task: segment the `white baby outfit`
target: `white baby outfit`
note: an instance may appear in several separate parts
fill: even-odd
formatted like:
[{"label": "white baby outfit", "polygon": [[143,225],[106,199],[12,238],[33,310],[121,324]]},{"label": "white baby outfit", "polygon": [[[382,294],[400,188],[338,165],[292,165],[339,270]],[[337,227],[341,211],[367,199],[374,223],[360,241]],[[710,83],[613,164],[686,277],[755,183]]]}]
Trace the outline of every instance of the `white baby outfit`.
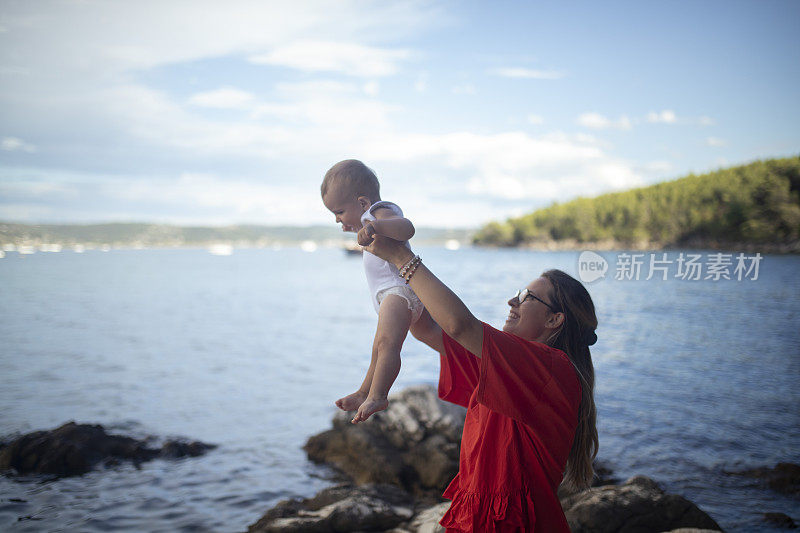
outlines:
[{"label": "white baby outfit", "polygon": [[[387,294],[395,294],[404,298],[407,302],[409,308],[412,312],[412,323],[416,322],[421,315],[424,308],[418,297],[399,275],[398,269],[392,264],[365,250],[363,254],[363,263],[372,301],[376,311],[379,311],[380,303]],[[393,203],[385,201],[378,201],[372,205],[361,217],[362,224],[368,221],[376,220],[373,211],[379,208],[389,208],[396,216],[403,217],[403,213],[399,206]],[[410,249],[408,242],[404,245]]]}]

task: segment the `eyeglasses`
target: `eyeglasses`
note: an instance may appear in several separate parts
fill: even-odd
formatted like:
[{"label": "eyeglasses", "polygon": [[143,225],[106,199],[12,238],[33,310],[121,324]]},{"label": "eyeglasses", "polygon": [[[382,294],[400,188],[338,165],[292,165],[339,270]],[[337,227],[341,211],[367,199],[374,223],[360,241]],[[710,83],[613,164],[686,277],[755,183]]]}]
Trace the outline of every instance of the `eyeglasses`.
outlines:
[{"label": "eyeglasses", "polygon": [[515,296],[520,306],[527,298],[531,298],[538,301],[542,303],[554,312],[559,312],[549,304],[543,300],[533,294],[526,288],[518,291]]}]

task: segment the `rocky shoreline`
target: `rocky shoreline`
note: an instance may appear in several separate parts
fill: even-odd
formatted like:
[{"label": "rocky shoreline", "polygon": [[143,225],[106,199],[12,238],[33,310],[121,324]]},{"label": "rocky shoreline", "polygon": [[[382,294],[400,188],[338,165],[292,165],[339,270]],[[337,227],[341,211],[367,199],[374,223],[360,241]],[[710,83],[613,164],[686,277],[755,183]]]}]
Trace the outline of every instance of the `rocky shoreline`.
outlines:
[{"label": "rocky shoreline", "polygon": [[111,467],[119,465],[124,461],[130,461],[138,468],[141,463],[158,458],[176,459],[184,457],[197,457],[217,447],[215,445],[181,439],[168,439],[158,449],[150,446],[155,437],[139,440],[130,437],[108,434],[101,425],[80,424],[70,421],[55,429],[38,431],[15,438],[6,443],[0,443],[0,471],[9,477],[35,474],[58,478],[82,475],[100,466]]},{"label": "rocky shoreline", "polygon": [[[350,425],[351,414],[340,412],[333,417],[332,428],[310,438],[304,448],[310,460],[330,466],[339,475],[341,483],[323,490],[311,498],[283,500],[247,528],[248,533],[275,532],[339,532],[442,533],[438,522],[451,503],[440,496],[457,471],[461,433],[466,409],[439,400],[434,386],[410,387],[392,396],[389,409],[373,416],[366,424]],[[114,467],[129,461],[138,468],[140,463],[157,458],[172,459],[201,456],[217,446],[184,439],[135,438],[108,434],[102,426],[69,422],[53,430],[39,431],[0,440],[0,472],[9,477],[40,476],[49,479],[81,475],[94,469]],[[721,527],[698,506],[679,495],[666,493],[653,479],[637,475],[621,483],[606,467],[596,464],[597,477],[592,488],[574,493],[559,489],[559,497],[572,533],[651,532],[694,533],[721,531]],[[800,465],[781,462],[773,468],[764,467],[723,473],[749,478],[754,486],[795,497],[800,496]],[[773,528],[796,529],[793,518],[781,513],[763,512],[763,523]]]},{"label": "rocky shoreline", "polygon": [[[460,440],[465,412],[463,408],[439,400],[435,388],[424,386],[405,389],[392,397],[389,408],[366,423],[351,425],[347,413],[337,413],[331,429],[309,439],[304,449],[312,461],[328,464],[340,472],[347,482],[324,490],[312,498],[282,501],[248,528],[248,533],[382,531],[394,533],[431,533],[444,531],[437,523],[450,504],[439,496],[457,471]],[[576,493],[558,492],[572,533],[721,531],[720,526],[708,515],[682,496],[665,493],[654,480],[639,475],[619,484],[612,479],[608,470],[601,466],[597,469],[601,476],[592,488]]]}]

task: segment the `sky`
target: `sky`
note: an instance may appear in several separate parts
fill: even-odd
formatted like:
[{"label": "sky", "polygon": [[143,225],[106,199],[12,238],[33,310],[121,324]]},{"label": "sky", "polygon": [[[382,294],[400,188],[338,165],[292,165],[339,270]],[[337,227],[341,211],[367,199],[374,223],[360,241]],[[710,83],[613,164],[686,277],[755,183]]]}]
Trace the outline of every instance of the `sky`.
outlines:
[{"label": "sky", "polygon": [[800,1],[534,2],[309,0],[296,2],[175,0],[146,1],[46,0],[0,0],[0,221],[34,223],[154,222],[187,225],[263,224],[300,225],[335,223],[320,201],[319,185],[326,170],[340,159],[359,158],[379,175],[382,199],[397,202],[416,225],[470,228],[575,198],[636,187],[755,160],[800,155]]}]

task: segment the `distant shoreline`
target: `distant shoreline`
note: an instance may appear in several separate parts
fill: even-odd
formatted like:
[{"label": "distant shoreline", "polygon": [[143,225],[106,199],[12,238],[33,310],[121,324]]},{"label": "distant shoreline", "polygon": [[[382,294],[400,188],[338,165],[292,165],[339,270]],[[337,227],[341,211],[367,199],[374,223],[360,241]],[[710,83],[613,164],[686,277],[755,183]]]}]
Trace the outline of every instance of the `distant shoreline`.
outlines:
[{"label": "distant shoreline", "polygon": [[[161,224],[138,223],[72,224],[27,224],[0,222],[0,247],[17,246],[48,247],[54,245],[65,247],[79,246],[124,248],[205,247],[216,245],[227,245],[239,248],[261,248],[277,246],[293,246],[311,242],[319,246],[335,246],[349,242],[355,242],[355,234],[343,233],[336,224],[304,226],[267,226],[245,225],[215,226],[180,226]],[[471,243],[475,230],[470,228],[434,228],[417,226],[414,243],[441,244],[454,240],[462,246]]]},{"label": "distant shoreline", "polygon": [[[162,243],[152,244],[120,243],[116,244],[98,243],[10,243],[0,244],[0,258],[12,253],[22,255],[56,253],[74,253],[147,250],[201,250],[208,251],[215,255],[229,255],[235,250],[268,250],[299,249],[310,252],[320,249],[338,249],[349,252],[352,243],[346,240],[317,242],[309,241],[274,242],[266,244],[213,241],[205,243]],[[436,246],[453,250],[461,248],[468,248],[492,250],[512,250],[546,252],[580,252],[584,251],[603,252],[660,252],[693,250],[734,254],[736,253],[790,255],[800,254],[800,245],[796,243],[787,245],[761,244],[720,245],[716,243],[694,243],[682,245],[662,245],[655,243],[610,243],[606,242],[584,243],[562,242],[536,243],[513,246],[490,245],[461,242],[456,246],[447,241],[423,241],[416,244],[420,246]]]},{"label": "distant shoreline", "polygon": [[[130,249],[202,249],[222,245],[240,249],[311,246],[327,248],[343,247],[355,241],[355,234],[344,234],[334,225],[319,225],[303,227],[279,226],[244,226],[190,227],[137,223],[118,223],[79,225],[41,225],[0,222],[0,249],[7,252],[22,247],[32,248],[37,252],[49,252],[73,249],[91,250]],[[411,242],[418,245],[453,245],[492,249],[514,249],[545,251],[627,251],[710,250],[726,252],[785,254],[800,254],[800,240],[782,243],[770,242],[739,242],[697,238],[678,243],[669,243],[645,240],[631,242],[611,239],[598,241],[579,241],[575,239],[543,240],[513,244],[475,242],[476,230],[469,228],[436,228],[420,227]]]}]

